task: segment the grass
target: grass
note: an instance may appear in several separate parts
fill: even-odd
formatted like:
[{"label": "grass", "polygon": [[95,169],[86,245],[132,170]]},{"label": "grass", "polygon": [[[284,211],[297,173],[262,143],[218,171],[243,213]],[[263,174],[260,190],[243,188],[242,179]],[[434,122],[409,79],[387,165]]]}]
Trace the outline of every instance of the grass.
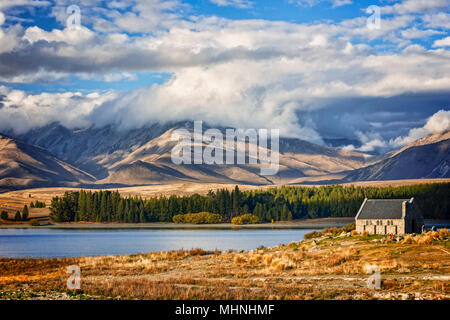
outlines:
[{"label": "grass", "polygon": [[[413,297],[423,299],[450,299],[450,282],[449,278],[450,254],[442,250],[449,241],[447,237],[428,243],[417,241],[413,243],[395,242],[386,243],[381,236],[359,236],[329,237],[322,241],[305,240],[273,248],[260,248],[250,251],[205,251],[201,249],[171,251],[123,256],[91,257],[64,259],[0,259],[0,298],[27,299],[38,299],[44,297],[52,299],[401,299]],[[80,265],[82,276],[80,291],[68,292],[66,286],[66,267],[70,265]],[[368,265],[377,265],[382,275],[382,290],[369,290],[366,285]]]},{"label": "grass", "polygon": [[340,235],[349,233],[355,235],[355,223],[353,222],[339,228],[337,227],[333,227],[325,228],[320,231],[313,231],[304,235],[304,239],[309,239],[318,238],[323,236],[327,237],[334,236],[338,236]]}]

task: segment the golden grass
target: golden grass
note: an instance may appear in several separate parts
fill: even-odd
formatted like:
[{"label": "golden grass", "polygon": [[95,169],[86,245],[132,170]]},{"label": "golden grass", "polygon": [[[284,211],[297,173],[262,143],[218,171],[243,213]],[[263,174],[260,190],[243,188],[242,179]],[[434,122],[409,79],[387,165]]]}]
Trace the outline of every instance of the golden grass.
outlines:
[{"label": "golden grass", "polygon": [[[450,255],[440,250],[436,250],[435,239],[430,245],[422,239],[429,239],[428,235],[418,237],[418,242],[412,237],[405,243],[390,242],[386,243],[374,242],[361,236],[343,237],[323,240],[316,244],[309,241],[296,242],[286,246],[242,252],[205,251],[200,249],[150,253],[126,256],[89,257],[69,259],[46,259],[40,260],[0,259],[0,298],[5,295],[1,292],[16,291],[24,285],[34,292],[65,292],[67,275],[65,271],[68,265],[79,265],[82,273],[82,293],[99,297],[142,299],[370,299],[378,297],[393,298],[412,293],[426,299],[449,298],[448,269],[450,265]],[[383,278],[381,291],[369,290],[366,285],[368,265],[377,265]],[[340,245],[348,241],[349,245]],[[319,250],[309,250],[314,247]]]}]

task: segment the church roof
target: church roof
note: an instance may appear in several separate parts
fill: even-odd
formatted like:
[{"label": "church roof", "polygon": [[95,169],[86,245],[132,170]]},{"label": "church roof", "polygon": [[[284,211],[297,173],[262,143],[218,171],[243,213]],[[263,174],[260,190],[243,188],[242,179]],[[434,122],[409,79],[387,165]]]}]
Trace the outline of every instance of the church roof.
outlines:
[{"label": "church roof", "polygon": [[376,199],[366,199],[363,204],[358,214],[357,219],[402,219],[402,203],[412,201],[412,199],[382,199],[384,200]]}]

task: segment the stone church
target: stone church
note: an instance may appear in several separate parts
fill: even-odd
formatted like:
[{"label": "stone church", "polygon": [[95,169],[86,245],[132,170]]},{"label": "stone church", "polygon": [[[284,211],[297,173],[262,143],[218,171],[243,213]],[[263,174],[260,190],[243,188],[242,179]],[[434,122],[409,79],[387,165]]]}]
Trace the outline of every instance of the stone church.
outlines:
[{"label": "stone church", "polygon": [[414,198],[408,199],[367,199],[366,197],[355,219],[356,225],[356,232],[361,233],[367,231],[371,234],[390,234],[399,235],[409,233],[421,233],[421,230],[424,220],[414,201]]}]

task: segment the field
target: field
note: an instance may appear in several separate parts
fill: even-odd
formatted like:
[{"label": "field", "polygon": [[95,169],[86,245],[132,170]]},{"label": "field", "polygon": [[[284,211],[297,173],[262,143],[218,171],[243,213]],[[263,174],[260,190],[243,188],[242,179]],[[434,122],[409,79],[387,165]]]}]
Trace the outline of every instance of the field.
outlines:
[{"label": "field", "polygon": [[[247,251],[208,252],[200,249],[153,253],[124,256],[92,257],[56,259],[0,259],[0,299],[446,299],[450,299],[450,241],[448,235],[432,238],[425,236],[407,237],[400,241],[389,241],[388,237],[353,235],[346,233],[337,236],[326,233],[318,238],[298,241],[288,245]],[[57,188],[48,188],[17,191],[0,194],[0,209],[12,213],[35,200],[44,201],[49,204],[51,199],[73,189]],[[183,184],[179,185],[149,186],[119,189],[122,195],[138,195],[145,198],[160,195],[205,193],[211,189],[224,188],[233,189],[234,185]],[[257,227],[317,228],[341,225],[350,222],[353,218],[330,218],[263,225]],[[66,267],[76,265],[81,268],[81,290],[68,290]],[[124,224],[69,223],[56,225],[53,227],[82,228],[123,228]],[[428,180],[361,183],[355,185],[394,186],[446,181]],[[367,266],[376,266],[381,273],[380,289],[369,288],[367,282],[370,276]],[[30,218],[38,218],[43,222],[48,221],[48,208],[31,210]],[[169,228],[174,224],[154,224],[126,225],[130,227]],[[268,188],[259,186],[240,186],[241,190]]]},{"label": "field", "polygon": [[[163,252],[126,256],[90,257],[67,259],[28,260],[0,259],[0,298],[9,299],[271,299],[450,299],[450,250],[449,237],[430,239],[425,236],[408,237],[399,242],[389,242],[382,236],[343,235],[337,236],[324,236],[314,239],[301,241],[273,248],[262,248],[252,251],[208,252],[201,250]],[[70,265],[78,265],[81,269],[81,289],[73,291],[66,288],[67,275],[65,268]],[[376,266],[380,271],[382,286],[378,289],[368,288],[367,281],[370,276],[367,272],[367,266]]]}]

